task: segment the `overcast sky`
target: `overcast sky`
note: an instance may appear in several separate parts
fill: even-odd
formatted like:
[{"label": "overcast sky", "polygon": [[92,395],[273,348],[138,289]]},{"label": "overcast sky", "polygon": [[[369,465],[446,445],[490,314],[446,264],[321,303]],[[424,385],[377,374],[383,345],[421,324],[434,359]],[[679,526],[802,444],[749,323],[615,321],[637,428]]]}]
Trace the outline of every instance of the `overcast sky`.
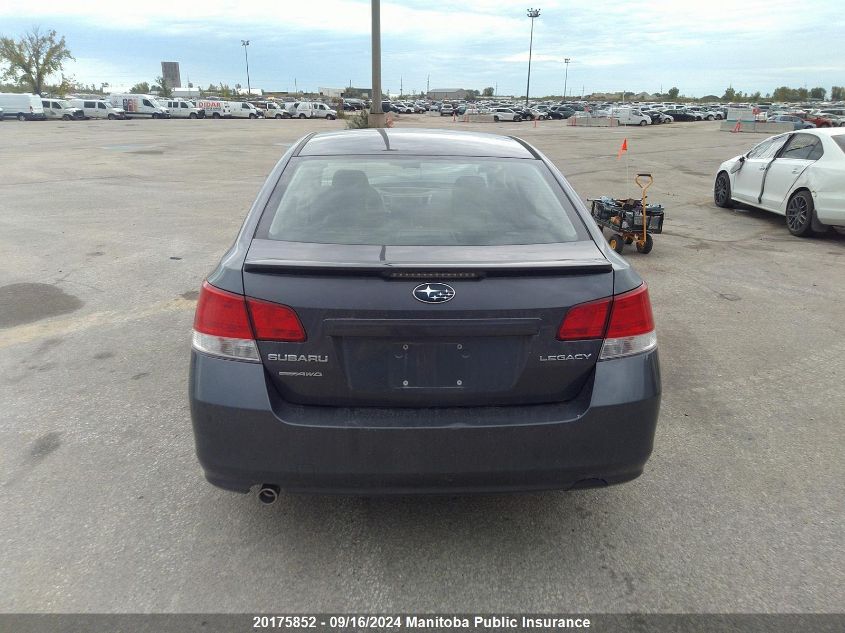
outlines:
[{"label": "overcast sky", "polygon": [[[687,96],[720,95],[730,83],[738,90],[770,92],[780,85],[815,87],[845,84],[845,14],[841,0],[585,0],[579,1],[541,0],[541,15],[535,22],[531,96],[563,93],[565,57],[570,57],[568,93],[621,90],[658,92],[676,86]],[[160,76],[160,60],[181,62],[182,82],[246,84],[242,39],[249,39],[251,86],[271,90],[313,90],[319,87],[370,86],[369,2],[357,0],[200,0],[146,0],[139,2],[92,0],[1,0],[0,5],[0,34],[16,37],[34,24],[63,33],[76,60],[66,67],[82,83],[129,85]],[[508,0],[464,0],[438,3],[432,0],[382,0],[383,89],[424,91],[429,75],[431,88],[481,88],[498,85],[499,94],[525,94],[530,22],[525,13],[530,4]]]}]

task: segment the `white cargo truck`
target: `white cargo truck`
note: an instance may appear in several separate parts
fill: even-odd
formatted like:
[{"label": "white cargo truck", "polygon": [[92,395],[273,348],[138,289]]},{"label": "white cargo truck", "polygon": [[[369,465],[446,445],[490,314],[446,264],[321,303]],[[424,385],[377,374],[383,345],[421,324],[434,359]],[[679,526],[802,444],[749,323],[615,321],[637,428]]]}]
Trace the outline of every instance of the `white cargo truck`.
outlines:
[{"label": "white cargo truck", "polygon": [[206,118],[213,118],[217,119],[222,118],[230,118],[231,115],[229,102],[224,100],[212,98],[206,98],[196,100],[196,107],[200,110],[204,111]]},{"label": "white cargo truck", "polygon": [[337,111],[330,108],[325,104],[317,102],[295,102],[288,107],[288,111],[291,113],[292,117],[301,119],[310,118],[325,118],[331,120],[337,118]]},{"label": "white cargo truck", "polygon": [[110,102],[100,99],[87,99],[75,98],[67,101],[74,107],[82,109],[84,115],[88,118],[113,120],[126,118],[125,113],[122,108],[116,108],[112,106]]},{"label": "white cargo truck", "polygon": [[41,101],[45,116],[49,119],[55,119],[68,121],[71,120],[81,120],[85,118],[84,113],[81,108],[73,107],[68,101],[61,99],[43,99]]},{"label": "white cargo truck", "polygon": [[41,97],[37,95],[29,93],[4,93],[0,92],[0,108],[3,108],[5,118],[16,118],[21,121],[28,120],[43,120],[46,118],[43,107]]},{"label": "white cargo truck", "polygon": [[195,119],[204,117],[204,111],[195,106],[192,102],[181,98],[172,98],[163,102],[170,112],[172,118],[180,118]]},{"label": "white cargo truck", "polygon": [[162,105],[151,95],[143,94],[120,93],[109,95],[109,101],[114,108],[121,108],[125,111],[127,118],[151,118],[155,119],[170,118],[170,113],[168,109]]},{"label": "white cargo truck", "polygon": [[230,114],[232,118],[241,118],[256,119],[264,115],[257,108],[252,103],[244,102],[229,102]]},{"label": "white cargo truck", "polygon": [[632,107],[624,106],[609,109],[608,116],[612,117],[617,119],[620,125],[637,125],[642,126],[651,125],[652,121],[650,117],[642,113],[640,109]]}]

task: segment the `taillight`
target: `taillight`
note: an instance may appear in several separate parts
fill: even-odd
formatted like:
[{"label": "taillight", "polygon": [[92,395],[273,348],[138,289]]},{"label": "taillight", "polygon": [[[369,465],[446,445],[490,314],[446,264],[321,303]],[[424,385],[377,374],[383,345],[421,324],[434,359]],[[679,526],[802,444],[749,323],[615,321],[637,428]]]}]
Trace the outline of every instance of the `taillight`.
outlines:
[{"label": "taillight", "polygon": [[193,335],[193,347],[201,352],[230,359],[258,362],[260,358],[255,340],[298,342],[306,341],[306,334],[294,310],[286,306],[250,298],[222,290],[204,282],[201,291],[196,310]]},{"label": "taillight", "polygon": [[256,340],[295,342],[301,342],[306,340],[306,334],[295,312],[290,308],[283,305],[247,298],[247,304],[255,334]]},{"label": "taillight", "polygon": [[244,296],[224,291],[204,282],[202,286],[197,305],[194,323],[194,329],[202,333],[222,337],[252,339],[253,335],[246,309]]},{"label": "taillight", "polygon": [[258,362],[259,358],[257,347],[254,340],[244,297],[240,295],[221,290],[204,282],[200,293],[195,316],[192,343],[193,347],[199,351],[212,355],[230,359]]},{"label": "taillight", "polygon": [[648,351],[656,347],[656,338],[652,312],[647,287],[644,283],[636,289],[613,297],[576,305],[568,310],[558,330],[557,339],[565,341],[604,339],[599,360],[623,357]]},{"label": "taillight", "polygon": [[575,305],[569,309],[559,328],[557,339],[562,340],[582,340],[603,338],[605,331],[609,311],[612,299],[608,298],[597,301]]},{"label": "taillight", "polygon": [[634,290],[615,296],[613,300],[607,331],[600,355],[600,360],[623,357],[648,351],[655,348],[657,344],[652,311],[647,287],[644,282],[640,287]]}]

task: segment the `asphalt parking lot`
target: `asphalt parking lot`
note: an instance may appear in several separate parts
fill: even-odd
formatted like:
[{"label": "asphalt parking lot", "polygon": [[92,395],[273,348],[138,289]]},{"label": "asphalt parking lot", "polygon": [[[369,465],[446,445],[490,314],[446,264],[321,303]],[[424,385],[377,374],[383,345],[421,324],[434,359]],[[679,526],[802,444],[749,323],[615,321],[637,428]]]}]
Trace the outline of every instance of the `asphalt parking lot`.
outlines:
[{"label": "asphalt parking lot", "polygon": [[761,135],[718,132],[719,123],[679,123],[642,129],[571,128],[558,121],[514,124],[467,124],[409,115],[396,125],[450,127],[520,134],[551,157],[583,197],[636,194],[616,153],[623,138],[628,138],[630,177],[644,169],[656,177],[650,199],[667,207],[666,228],[647,257],[629,248],[625,254],[651,286],[663,371],[664,397],[653,457],[639,480],[609,489],[510,496],[375,499],[285,496],[275,506],[260,506],[255,497],[222,492],[206,484],[195,460],[186,393],[190,327],[199,284],[231,242],[264,177],[291,142],[309,130],[342,129],[343,121],[117,121],[0,123],[0,474],[1,610],[8,612],[234,612],[253,611],[576,612],[840,612],[845,589],[843,432],[845,349],[841,328],[845,272],[845,236],[835,233],[812,240],[790,237],[782,218],[752,209],[724,210],[712,205],[712,174],[721,161],[756,143]]}]

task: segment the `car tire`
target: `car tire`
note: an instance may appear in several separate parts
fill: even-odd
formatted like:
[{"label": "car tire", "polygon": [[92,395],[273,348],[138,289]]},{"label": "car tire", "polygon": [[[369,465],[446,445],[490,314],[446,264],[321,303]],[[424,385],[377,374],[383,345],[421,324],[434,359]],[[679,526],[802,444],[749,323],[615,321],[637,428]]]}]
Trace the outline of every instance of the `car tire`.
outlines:
[{"label": "car tire", "polygon": [[301,119],[306,119],[306,115],[304,113],[300,113],[298,118]]},{"label": "car tire", "polygon": [[155,119],[159,118],[157,113],[152,113],[151,119]]},{"label": "car tire", "polygon": [[812,196],[808,191],[803,190],[795,193],[789,200],[787,204],[785,216],[788,230],[793,235],[799,237],[812,237],[815,233],[812,227],[815,214]]},{"label": "car tire", "polygon": [[335,117],[331,115],[327,115],[326,119],[327,118],[329,120],[335,120]]},{"label": "car tire", "polygon": [[714,203],[721,208],[733,208],[733,202],[731,198],[731,191],[730,178],[727,172],[723,171],[717,175],[714,185]]},{"label": "car tire", "polygon": [[17,116],[17,120],[22,122],[23,121],[27,120],[26,119],[25,115],[21,113],[20,112]]},{"label": "car tire", "polygon": [[715,120],[715,117],[712,115],[711,115],[707,117],[708,122],[709,121],[711,121]]},{"label": "car tire", "polygon": [[639,126],[646,126],[647,124],[647,122],[643,120],[639,122]]},{"label": "car tire", "polygon": [[189,113],[189,119],[198,119],[197,114],[192,112],[193,113]]},{"label": "car tire", "polygon": [[616,252],[620,254],[623,252],[624,244],[624,238],[618,234],[614,234],[608,239],[608,243],[612,249]]},{"label": "car tire", "polygon": [[280,114],[276,114],[274,118],[277,119],[281,119],[284,117]]},{"label": "car tire", "polygon": [[500,118],[496,115],[495,114],[493,118],[494,122],[499,122],[500,120]]},{"label": "car tire", "polygon": [[215,111],[212,115],[213,120],[214,119],[218,119],[222,117],[221,116],[220,113],[216,112]]},{"label": "car tire", "polygon": [[653,239],[651,235],[647,234],[646,237],[645,242],[637,241],[636,244],[636,248],[639,253],[646,254],[650,253],[653,247]]},{"label": "car tire", "polygon": [[521,122],[522,120],[523,119],[519,116],[515,116],[513,120],[513,122]]},{"label": "car tire", "polygon": [[115,120],[116,116],[112,113],[109,113],[107,116],[108,120]]}]

